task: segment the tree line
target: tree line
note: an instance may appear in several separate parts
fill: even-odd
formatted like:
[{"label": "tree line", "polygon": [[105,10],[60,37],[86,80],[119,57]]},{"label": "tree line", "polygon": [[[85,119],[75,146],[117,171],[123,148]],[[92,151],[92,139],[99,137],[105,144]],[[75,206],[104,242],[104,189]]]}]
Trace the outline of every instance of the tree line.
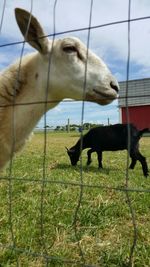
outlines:
[{"label": "tree line", "polygon": [[67,132],[72,131],[77,131],[81,132],[83,130],[88,130],[94,127],[99,126],[103,126],[103,124],[87,123],[88,122],[84,123],[83,123],[82,127],[80,124],[72,124],[68,125],[60,126],[59,125],[54,128],[55,131],[69,131]]}]

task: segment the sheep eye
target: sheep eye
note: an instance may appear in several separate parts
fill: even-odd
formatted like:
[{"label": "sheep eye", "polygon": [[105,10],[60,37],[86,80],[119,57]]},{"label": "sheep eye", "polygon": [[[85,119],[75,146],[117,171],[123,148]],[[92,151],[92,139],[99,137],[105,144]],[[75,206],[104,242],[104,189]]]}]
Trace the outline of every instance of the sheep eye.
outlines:
[{"label": "sheep eye", "polygon": [[63,47],[63,51],[69,54],[69,53],[73,53],[77,52],[77,50],[75,46],[70,46],[72,45],[68,46],[70,45]]}]

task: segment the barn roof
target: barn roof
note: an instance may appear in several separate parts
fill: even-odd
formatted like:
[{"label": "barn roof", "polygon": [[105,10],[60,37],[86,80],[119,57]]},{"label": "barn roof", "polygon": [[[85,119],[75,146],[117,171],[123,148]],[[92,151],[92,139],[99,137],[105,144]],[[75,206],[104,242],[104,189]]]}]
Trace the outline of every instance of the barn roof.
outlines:
[{"label": "barn roof", "polygon": [[[147,79],[129,80],[128,83],[128,102],[127,100],[128,106],[135,106],[146,105],[150,105],[150,78],[145,78]],[[126,105],[126,88],[127,84],[126,81],[122,81],[124,82],[119,82],[120,87],[119,100],[118,105],[119,103],[119,107],[125,107]]]}]

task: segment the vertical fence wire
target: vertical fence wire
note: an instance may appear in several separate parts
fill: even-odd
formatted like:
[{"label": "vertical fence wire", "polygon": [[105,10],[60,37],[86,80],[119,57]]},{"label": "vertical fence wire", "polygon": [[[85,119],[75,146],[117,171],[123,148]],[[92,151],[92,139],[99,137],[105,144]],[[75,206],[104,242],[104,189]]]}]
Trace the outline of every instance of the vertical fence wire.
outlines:
[{"label": "vertical fence wire", "polygon": [[[56,25],[56,14],[57,0],[54,1],[53,12],[53,33],[52,38],[51,51],[49,54],[48,66],[47,73],[47,82],[46,86],[45,91],[44,111],[44,138],[43,157],[43,171],[41,189],[41,197],[40,204],[41,202],[40,209],[40,219],[41,237],[41,243],[44,250],[45,255],[48,255],[47,248],[45,241],[44,232],[44,198],[45,194],[46,178],[46,165],[47,147],[47,127],[46,129],[47,121],[47,116],[46,114],[48,106],[48,93],[50,80],[51,64],[53,52],[54,43],[55,39]],[[47,266],[48,264],[48,260],[46,256],[45,258]]]},{"label": "vertical fence wire", "polygon": [[8,0],[4,0],[3,2],[3,6],[2,11],[0,23],[0,35],[1,33],[2,28],[4,17],[6,5],[6,1]]},{"label": "vertical fence wire", "polygon": [[[126,77],[126,109],[127,127],[127,143],[128,141],[127,147],[127,151],[126,170],[126,176],[125,183],[127,189],[129,186],[129,156],[131,149],[131,136],[130,119],[128,101],[129,80],[130,68],[130,52],[131,48],[130,41],[130,31],[131,7],[131,0],[129,0],[128,3],[128,25],[127,23],[128,29],[128,37],[127,41],[128,53],[127,58]],[[130,197],[130,193],[127,191],[125,192],[126,196],[127,202],[131,216],[132,223],[133,227],[133,240],[132,244],[130,248],[129,257],[129,267],[132,267],[133,265],[133,257],[137,241],[137,227],[135,214],[135,210],[133,209],[132,202]]]},{"label": "vertical fence wire", "polygon": [[[13,157],[15,152],[16,138],[16,120],[15,116],[16,98],[17,89],[19,82],[20,75],[21,69],[22,60],[25,46],[25,42],[26,41],[22,42],[22,48],[21,50],[19,63],[17,72],[16,81],[13,89],[12,112],[11,117],[12,115],[11,124],[11,144],[10,157],[10,161],[8,169],[8,203],[9,213],[8,211],[9,216],[8,220],[9,220],[10,231],[11,235],[12,245],[12,251],[15,251],[16,247],[16,240],[14,231],[13,218],[13,190],[12,177],[13,161]],[[29,27],[31,19],[31,17],[33,6],[33,0],[31,0],[30,15],[25,34],[25,40],[28,33]],[[17,266],[19,266],[18,255],[17,256]]]},{"label": "vertical fence wire", "polygon": [[[87,46],[86,55],[86,60],[84,77],[83,92],[82,110],[81,113],[81,128],[80,141],[81,139],[80,146],[80,153],[81,155],[83,144],[83,128],[84,116],[85,104],[85,100],[84,102],[86,92],[87,80],[88,61],[89,50],[90,42],[90,35],[92,19],[93,4],[93,0],[91,0],[90,3],[90,7],[89,22],[88,33],[87,37],[87,41],[86,46]],[[80,189],[78,201],[75,211],[73,220],[73,224],[76,238],[77,240],[80,253],[82,261],[85,265],[85,262],[84,253],[80,244],[80,239],[78,233],[77,225],[78,217],[79,210],[82,202],[83,196],[83,167],[82,154],[80,157]]]}]

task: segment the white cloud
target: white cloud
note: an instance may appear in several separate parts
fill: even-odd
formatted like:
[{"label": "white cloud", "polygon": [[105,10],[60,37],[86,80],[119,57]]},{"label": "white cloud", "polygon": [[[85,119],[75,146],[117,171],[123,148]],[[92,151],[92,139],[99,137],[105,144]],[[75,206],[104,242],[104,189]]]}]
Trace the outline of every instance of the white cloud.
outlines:
[{"label": "white cloud", "polygon": [[[104,57],[107,62],[111,62],[110,50],[118,59],[127,60],[127,24],[119,24],[121,25],[108,26],[103,28],[99,28],[91,31],[90,47],[100,55]],[[90,5],[91,0],[61,0],[63,1],[58,0],[56,7],[56,31],[58,32],[81,28],[88,27],[89,23]],[[150,55],[149,51],[150,31],[150,24],[148,19],[144,21],[134,22],[131,23],[131,58],[135,63],[150,67]],[[128,19],[128,0],[121,1],[119,0],[107,0],[103,1],[95,0],[93,2],[92,21],[92,25],[101,25],[106,23]],[[3,22],[2,33],[0,39],[2,44],[3,38],[7,38],[7,40],[13,41],[24,40],[16,24],[14,13],[14,8],[18,6],[30,10],[31,8],[31,1],[7,0],[6,8]],[[48,34],[53,34],[53,19],[54,0],[45,0],[43,1],[37,0],[33,2],[33,13],[39,20]],[[150,12],[150,1],[146,0],[141,1],[139,0],[135,0],[131,2],[131,18],[145,16],[149,16]],[[87,31],[69,34],[73,35],[77,35],[86,42]],[[2,10],[3,1],[0,1],[0,10]]]},{"label": "white cloud", "polygon": [[[100,56],[104,59],[111,69],[116,75],[119,80],[125,79],[126,64],[128,48],[127,37],[128,32],[127,30],[128,24],[118,24],[120,25],[109,26],[101,28],[101,27],[91,31],[90,40],[90,48],[96,52]],[[150,19],[137,22],[131,22],[131,69],[133,73],[131,76],[137,78],[148,77],[150,72],[150,55],[149,51],[150,37]],[[89,23],[90,6],[91,0],[58,0],[56,7],[56,30],[57,32],[70,30],[80,28],[88,27]],[[106,23],[128,19],[128,0],[121,1],[119,0],[104,0],[106,1],[93,0],[92,22],[92,26],[101,25]],[[15,20],[14,11],[14,7],[21,7],[30,10],[32,1],[21,0],[6,0],[6,6],[0,39],[1,44],[23,40],[23,38],[18,28]],[[54,0],[42,0],[44,1],[37,0],[33,2],[33,13],[41,23],[48,34],[53,34],[53,18]],[[73,120],[79,121],[81,116],[81,103],[63,103],[48,113],[48,119],[50,123],[64,122],[68,117],[69,113]],[[117,111],[116,104],[115,102],[107,107],[100,107],[100,106],[88,103],[89,110],[85,108],[85,119],[98,120],[98,121],[105,120],[109,116],[116,121],[117,119]],[[12,47],[0,48],[0,69],[7,65],[20,55],[21,46],[14,46]],[[131,18],[133,18],[150,15],[150,0],[135,0],[131,2]],[[76,35],[87,43],[87,30],[68,34],[66,35]],[[3,5],[3,1],[0,1],[0,10],[2,10]],[[26,45],[26,52],[30,51],[30,47]]]},{"label": "white cloud", "polygon": [[[72,101],[70,102],[62,102],[55,108],[49,111],[46,116],[47,118],[47,124],[50,126],[62,125],[66,125],[67,123],[68,117],[70,120],[70,124],[74,123],[81,124],[82,122],[82,112],[83,104],[80,100],[79,102]],[[97,105],[99,104],[89,103],[85,102],[84,109],[83,123],[84,122],[90,122],[94,123],[107,124],[109,117],[110,123],[116,123],[119,121],[119,117],[117,105],[117,101],[114,101],[113,104],[108,105],[104,107]],[[44,122],[43,118],[42,118],[39,124],[42,127],[44,127]]]}]

